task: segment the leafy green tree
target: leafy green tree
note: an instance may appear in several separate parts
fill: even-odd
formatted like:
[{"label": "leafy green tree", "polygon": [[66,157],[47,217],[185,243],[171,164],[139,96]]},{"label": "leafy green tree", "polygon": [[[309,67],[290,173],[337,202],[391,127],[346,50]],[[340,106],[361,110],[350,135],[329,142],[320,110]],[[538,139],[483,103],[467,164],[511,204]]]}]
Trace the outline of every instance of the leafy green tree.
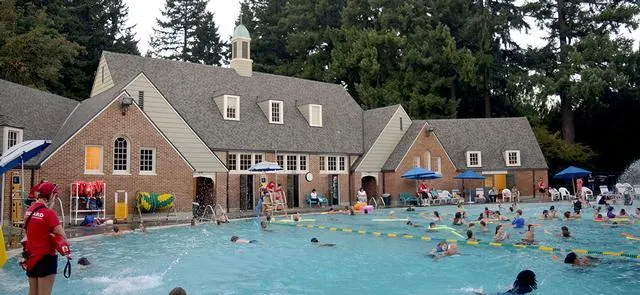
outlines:
[{"label": "leafy green tree", "polygon": [[562,137],[571,143],[575,141],[574,110],[587,101],[597,100],[607,89],[618,89],[625,84],[626,77],[615,68],[614,58],[628,50],[628,40],[611,36],[626,28],[638,28],[637,17],[640,12],[640,7],[635,0],[602,0],[598,1],[576,0],[539,0],[528,3],[524,6],[525,11],[536,19],[538,26],[549,33],[548,42],[543,49],[529,51],[531,57],[539,62],[531,62],[531,68],[535,73],[532,78],[538,81],[540,92],[539,97],[544,100],[554,96],[559,97],[562,122]]},{"label": "leafy green tree", "polygon": [[150,43],[152,56],[176,60],[200,63],[220,65],[223,59],[225,43],[221,41],[213,18],[213,14],[205,10],[209,0],[166,0],[164,9],[161,11],[163,19],[157,19],[154,29],[154,35],[151,39]]},{"label": "leafy green tree", "polygon": [[76,57],[81,49],[79,45],[67,40],[55,30],[51,28],[46,14],[42,9],[35,13],[28,25],[20,20],[24,15],[16,9],[14,1],[2,1],[0,5],[0,78],[44,90],[60,87],[60,73],[64,63]]},{"label": "leafy green tree", "polygon": [[534,133],[551,171],[557,171],[560,167],[564,167],[570,165],[576,165],[592,167],[589,161],[596,155],[592,149],[584,145],[575,143],[571,143],[561,138],[559,132],[551,133],[544,127],[539,126],[534,128]]}]

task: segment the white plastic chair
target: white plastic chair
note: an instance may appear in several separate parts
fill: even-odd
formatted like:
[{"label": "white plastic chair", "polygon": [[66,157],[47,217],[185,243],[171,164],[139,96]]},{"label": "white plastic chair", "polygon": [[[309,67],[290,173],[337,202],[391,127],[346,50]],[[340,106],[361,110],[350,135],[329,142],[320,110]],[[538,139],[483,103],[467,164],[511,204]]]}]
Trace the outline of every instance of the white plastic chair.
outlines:
[{"label": "white plastic chair", "polygon": [[582,195],[588,200],[593,200],[593,191],[587,187],[582,187]]},{"label": "white plastic chair", "polygon": [[504,203],[506,198],[508,198],[510,203],[511,201],[512,203],[513,197],[511,191],[509,189],[505,188],[506,189],[503,189],[501,193],[502,193],[502,202]]},{"label": "white plastic chair", "polygon": [[440,191],[438,196],[441,201],[441,202],[445,202],[445,204],[447,204],[451,203],[452,197],[451,193],[448,191],[446,190],[442,190],[444,191]]},{"label": "white plastic chair", "polygon": [[552,201],[556,201],[561,199],[560,193],[559,193],[557,189],[553,188],[551,188],[549,189],[549,193],[551,200]]},{"label": "white plastic chair", "polygon": [[600,194],[602,195],[606,195],[612,193],[607,189],[609,188],[605,185],[601,185],[599,186]]},{"label": "white plastic chair", "polygon": [[563,200],[567,200],[571,199],[571,195],[569,191],[566,188],[562,187],[560,189],[559,187],[560,198]]}]

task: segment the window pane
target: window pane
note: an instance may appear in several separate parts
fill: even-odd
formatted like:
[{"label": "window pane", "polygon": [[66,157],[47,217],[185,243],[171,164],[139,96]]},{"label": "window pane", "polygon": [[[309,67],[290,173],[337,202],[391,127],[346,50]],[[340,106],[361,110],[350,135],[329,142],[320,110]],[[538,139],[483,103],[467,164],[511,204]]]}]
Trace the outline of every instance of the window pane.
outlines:
[{"label": "window pane", "polygon": [[229,171],[230,170],[237,170],[236,163],[237,165],[237,155],[235,154],[228,154],[227,159],[227,163]]},{"label": "window pane", "polygon": [[307,157],[305,156],[300,156],[300,169],[301,171],[305,171],[307,170],[307,166],[306,161]]},{"label": "window pane", "polygon": [[284,156],[282,155],[277,155],[277,162],[278,164],[281,168],[285,169],[284,162]]},{"label": "window pane", "polygon": [[345,157],[339,157],[339,170],[341,171],[345,171]]},{"label": "window pane", "polygon": [[226,115],[228,119],[237,119],[238,107],[239,103],[238,98],[234,97],[226,97],[227,102],[226,111]]},{"label": "window pane", "polygon": [[310,108],[310,125],[315,126],[322,126],[322,109],[320,105],[311,105]]},{"label": "window pane", "polygon": [[140,171],[143,172],[151,172],[155,171],[154,167],[153,166],[153,160],[154,156],[153,153],[153,149],[141,149],[140,154]]},{"label": "window pane", "polygon": [[102,171],[102,147],[96,146],[87,146],[85,149],[85,170],[88,171]]},{"label": "window pane", "polygon": [[7,148],[10,148],[17,144],[18,144],[18,132],[14,131],[8,131],[8,135]]},{"label": "window pane", "polygon": [[242,43],[242,58],[247,59],[248,59],[248,42],[244,41]]},{"label": "window pane", "polygon": [[296,171],[297,169],[297,156],[293,155],[288,155],[287,158],[287,165],[286,170],[291,171]]},{"label": "window pane", "polygon": [[319,166],[321,171],[325,171],[325,158],[324,156],[320,156],[319,159]]},{"label": "window pane", "polygon": [[280,109],[281,103],[277,102],[272,102],[271,105],[271,122],[281,122]]},{"label": "window pane", "polygon": [[332,156],[328,157],[328,171],[335,171],[337,170],[336,165],[336,158],[335,156]]},{"label": "window pane", "polygon": [[232,58],[237,58],[237,42],[233,42],[232,54]]},{"label": "window pane", "polygon": [[254,157],[254,161],[255,159],[254,164],[256,164],[262,162],[262,155],[260,154],[255,154]]},{"label": "window pane", "polygon": [[114,160],[113,171],[128,171],[127,154],[128,156],[128,145],[127,141],[123,138],[117,138],[114,143]]},{"label": "window pane", "polygon": [[250,154],[240,154],[240,169],[238,170],[247,170],[251,167],[252,163],[252,155]]}]

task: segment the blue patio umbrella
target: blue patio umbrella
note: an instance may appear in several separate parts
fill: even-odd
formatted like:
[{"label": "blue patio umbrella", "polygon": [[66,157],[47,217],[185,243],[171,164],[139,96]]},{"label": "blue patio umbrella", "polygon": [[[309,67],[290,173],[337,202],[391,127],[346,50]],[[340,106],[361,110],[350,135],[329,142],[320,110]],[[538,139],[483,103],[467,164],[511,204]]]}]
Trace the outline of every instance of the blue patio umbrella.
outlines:
[{"label": "blue patio umbrella", "polygon": [[401,175],[401,178],[417,180],[423,180],[441,178],[440,174],[434,172],[430,170],[419,167],[415,167]]},{"label": "blue patio umbrella", "polygon": [[[51,144],[51,140],[28,140],[17,144],[8,149],[6,153],[0,157],[0,175],[4,175],[4,173],[21,165],[21,179],[24,179],[24,162],[29,160],[37,155]],[[21,196],[24,195],[23,181],[21,181]],[[2,204],[0,208],[4,208],[4,198],[2,198]],[[0,214],[0,225],[3,221],[2,214]]]},{"label": "blue patio umbrella", "polygon": [[571,180],[574,192],[574,196],[576,193],[575,182],[575,178],[578,177],[583,177],[587,176],[591,174],[591,171],[590,171],[580,168],[572,166],[569,166],[569,167],[561,171],[554,175],[553,179],[560,179]]},{"label": "blue patio umbrella", "polygon": [[[471,179],[478,180],[485,179],[485,177],[471,170],[467,170],[463,172],[462,172],[452,178],[457,179],[462,179],[462,192],[464,192],[464,180],[467,179]],[[469,200],[471,203],[471,193],[469,196]]]}]

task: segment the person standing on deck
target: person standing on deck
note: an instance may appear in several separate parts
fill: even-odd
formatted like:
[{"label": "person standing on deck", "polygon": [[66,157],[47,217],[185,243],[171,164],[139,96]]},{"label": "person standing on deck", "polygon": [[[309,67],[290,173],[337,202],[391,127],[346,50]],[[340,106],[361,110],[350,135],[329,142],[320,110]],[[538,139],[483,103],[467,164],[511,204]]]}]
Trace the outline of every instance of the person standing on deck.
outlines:
[{"label": "person standing on deck", "polygon": [[576,181],[576,197],[578,197],[580,199],[582,197],[582,193],[583,181],[581,177],[579,177]]}]

